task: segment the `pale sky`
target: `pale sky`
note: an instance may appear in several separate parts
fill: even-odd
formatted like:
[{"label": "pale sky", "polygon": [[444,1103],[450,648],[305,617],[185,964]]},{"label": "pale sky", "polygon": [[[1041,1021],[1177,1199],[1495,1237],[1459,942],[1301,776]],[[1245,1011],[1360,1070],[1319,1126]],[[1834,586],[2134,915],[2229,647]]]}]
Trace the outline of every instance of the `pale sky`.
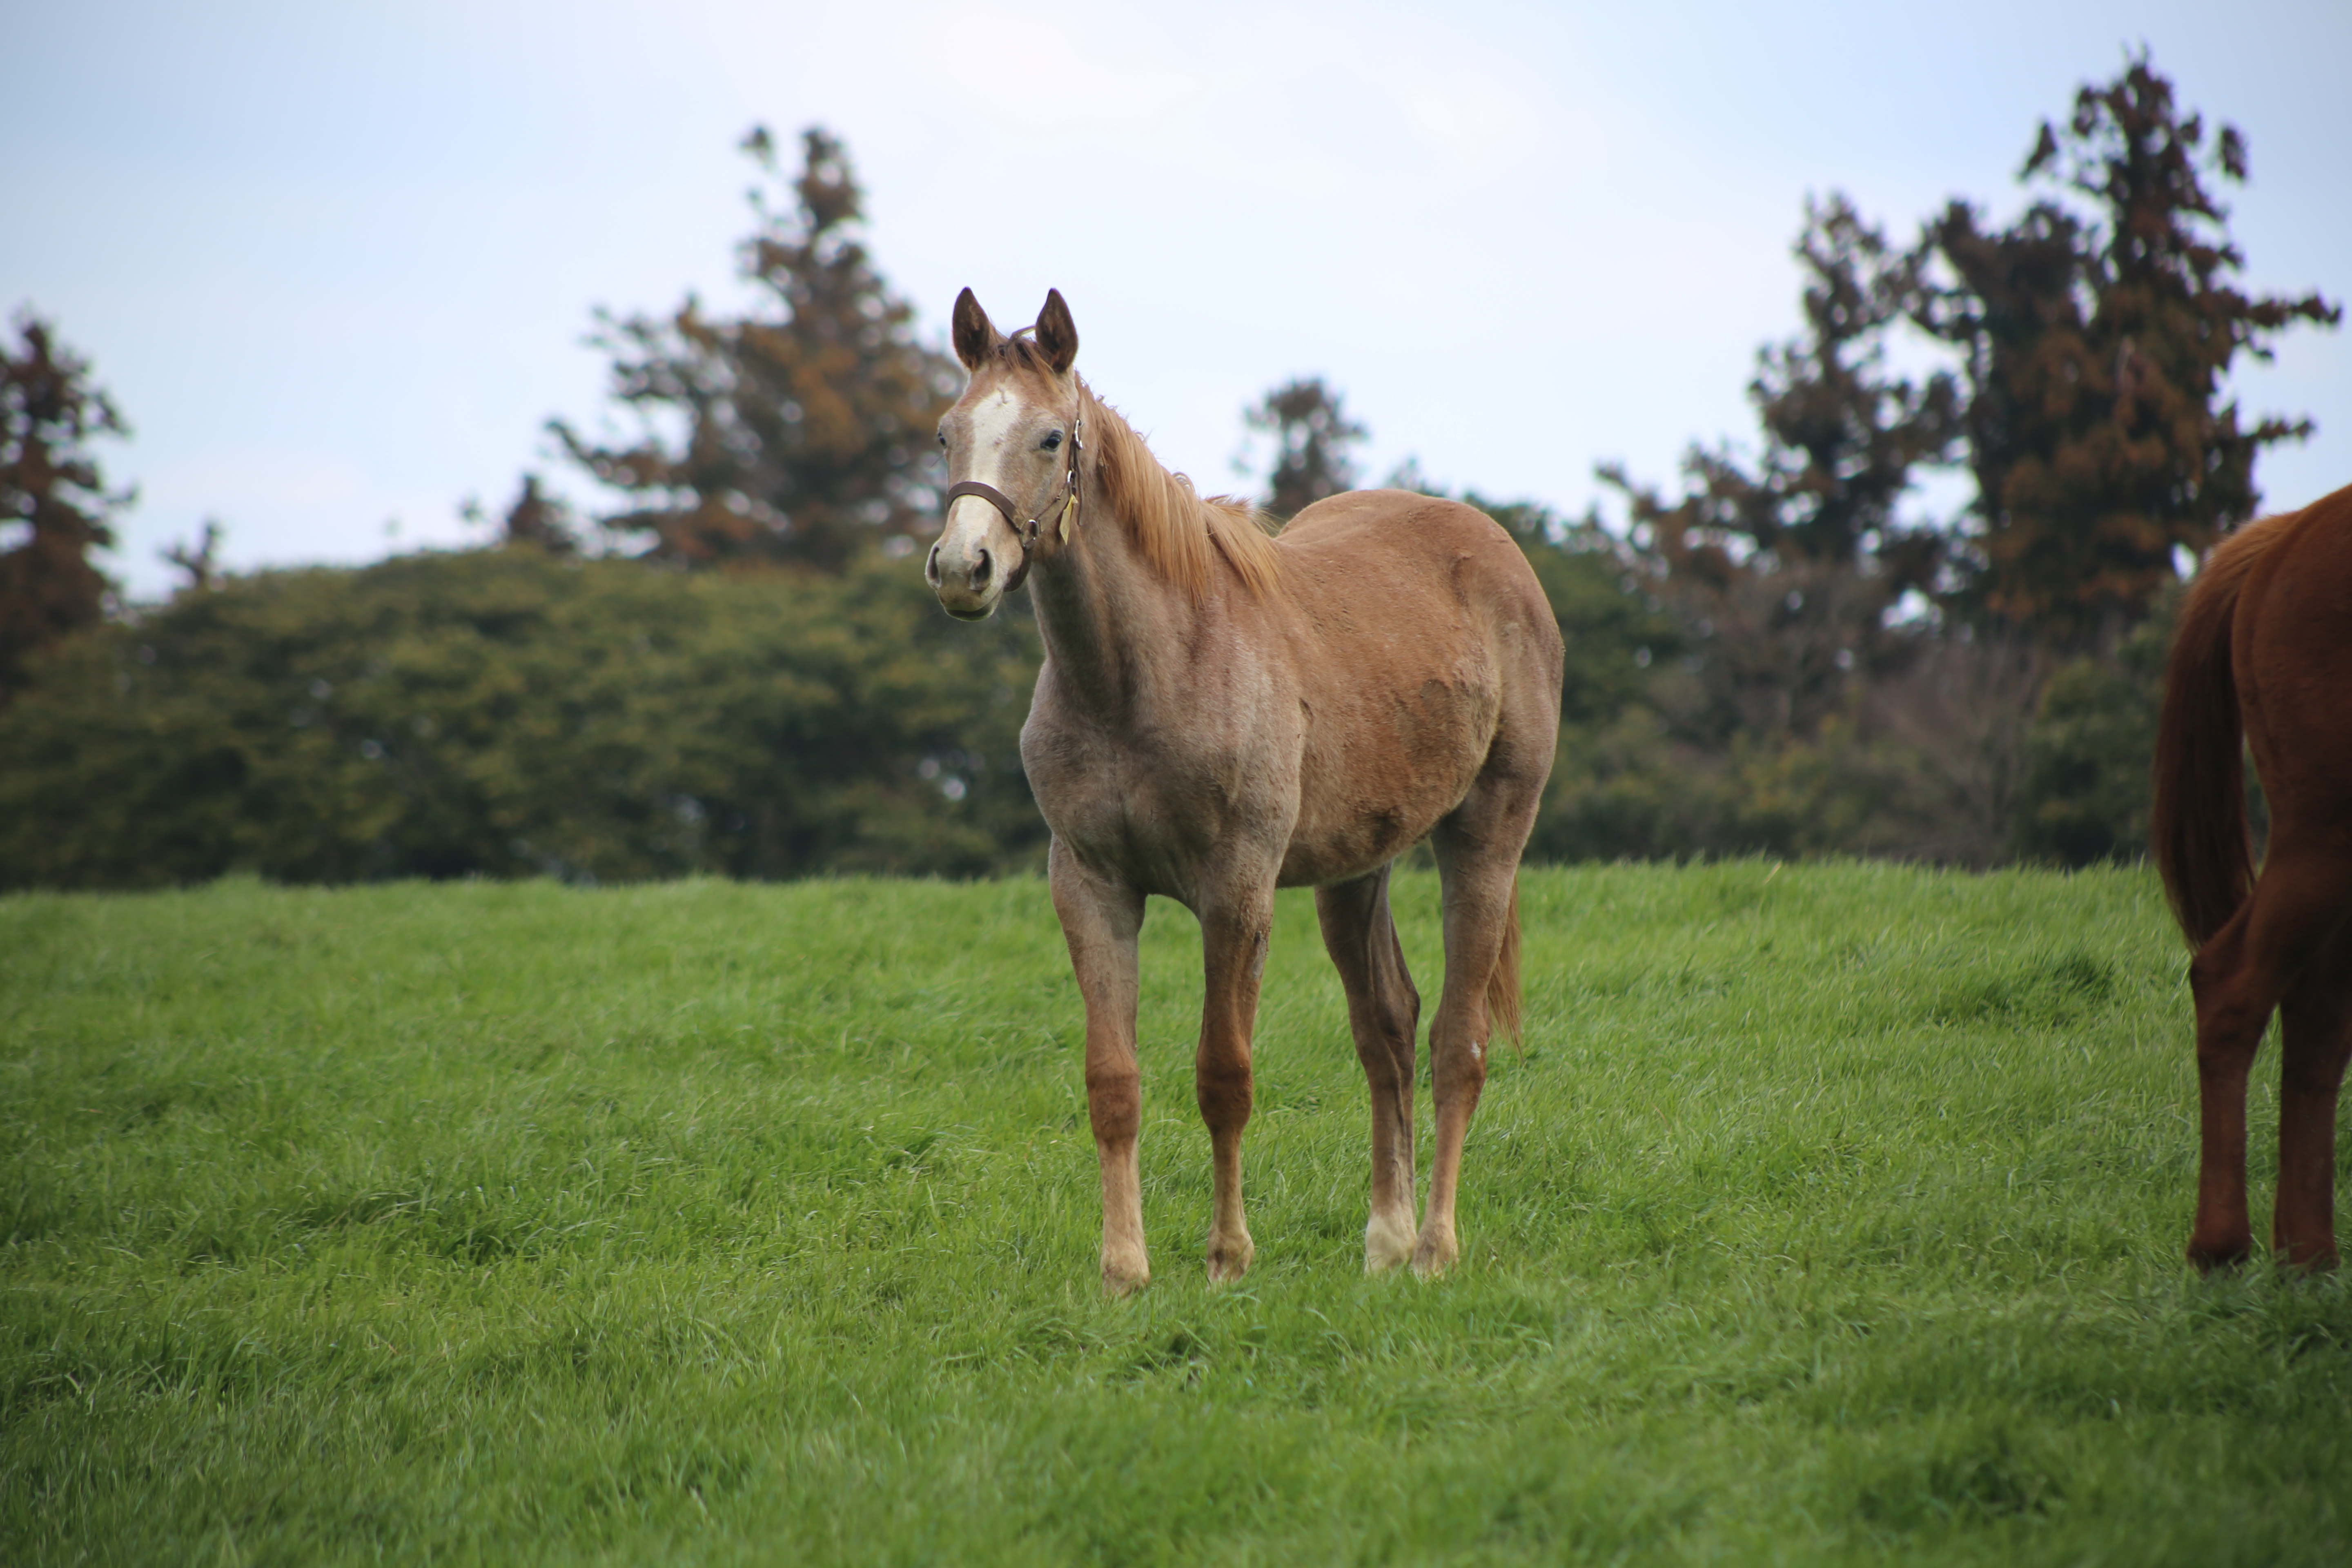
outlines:
[{"label": "pale sky", "polygon": [[[2352,298],[2351,5],[2325,3],[1599,5],[864,4],[411,4],[389,6],[0,3],[0,310],[31,302],[94,363],[136,433],[102,451],[110,479],[142,489],[110,566],[143,596],[171,582],[155,552],[219,517],[232,565],[349,560],[479,536],[456,516],[466,495],[502,505],[526,466],[562,478],[542,424],[604,420],[604,361],[582,344],[594,306],[666,313],[689,289],[730,303],[751,168],[732,149],[749,125],[825,124],[845,139],[867,191],[875,258],[936,337],[966,283],[1003,326],[1031,319],[1049,285],[1071,301],[1088,380],[1208,489],[1235,488],[1243,406],[1288,375],[1325,374],[1370,429],[1373,477],[1411,454],[1434,480],[1582,510],[1603,459],[1665,482],[1689,439],[1753,438],[1743,391],[1758,344],[1795,331],[1797,273],[1789,255],[1806,195],[1843,188],[1902,241],[1952,194],[2008,217],[2025,199],[2012,180],[2037,127],[2144,40],[2189,104],[2247,134],[2254,180],[2230,195],[2252,289]],[[2352,479],[2352,332],[2298,331],[2236,384],[2250,411],[2310,414],[2318,436],[2266,458],[2257,476],[2273,507],[2297,505]]]}]

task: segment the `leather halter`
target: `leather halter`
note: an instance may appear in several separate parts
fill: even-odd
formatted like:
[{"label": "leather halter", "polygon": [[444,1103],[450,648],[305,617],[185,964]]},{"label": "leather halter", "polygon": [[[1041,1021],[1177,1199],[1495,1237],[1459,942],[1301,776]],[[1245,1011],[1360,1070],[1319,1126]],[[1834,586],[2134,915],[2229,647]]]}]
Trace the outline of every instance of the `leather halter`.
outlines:
[{"label": "leather halter", "polygon": [[[950,486],[945,502],[950,510],[957,499],[969,495],[984,500],[1002,514],[1023,548],[1021,562],[1005,581],[1003,592],[1010,593],[1025,580],[1036,547],[1043,517],[1055,509],[1050,505],[1039,508],[1037,514],[1023,521],[1019,510],[1002,491],[985,482],[967,479]],[[1078,516],[1081,481],[1080,463],[1083,452],[1083,407],[1072,420],[1069,457],[1057,532],[1060,543],[1068,542],[1071,523]]]}]

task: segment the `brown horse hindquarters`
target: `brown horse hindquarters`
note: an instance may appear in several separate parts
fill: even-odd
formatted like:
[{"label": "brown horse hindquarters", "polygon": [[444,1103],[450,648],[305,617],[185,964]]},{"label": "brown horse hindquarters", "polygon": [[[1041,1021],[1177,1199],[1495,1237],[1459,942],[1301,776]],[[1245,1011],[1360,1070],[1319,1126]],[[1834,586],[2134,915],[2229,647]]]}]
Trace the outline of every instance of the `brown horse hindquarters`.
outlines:
[{"label": "brown horse hindquarters", "polygon": [[[1298,819],[1280,877],[1282,886],[1329,885],[1368,873],[1410,847],[1481,790],[1539,794],[1555,751],[1561,652],[1556,622],[1520,550],[1491,519],[1466,506],[1408,491],[1351,491],[1305,510],[1280,536],[1293,668],[1308,717],[1300,762]],[[1507,846],[1514,866],[1526,833]]]},{"label": "brown horse hindquarters", "polygon": [[2239,967],[2237,994],[2266,994],[2276,983],[2282,1019],[2280,1156],[2272,1247],[2291,1266],[2332,1268],[2337,1257],[2333,1226],[2334,1149],[2337,1096],[2352,1044],[2352,489],[2317,502],[2251,575],[2233,648],[2249,746],[2272,811],[2266,861],[2247,910],[2247,946],[2267,956],[2257,965]]},{"label": "brown horse hindquarters", "polygon": [[[1285,869],[1285,880],[1340,885],[1318,899],[1327,944],[1349,990],[1351,1024],[1372,1094],[1374,1177],[1365,1249],[1368,1270],[1408,1260],[1424,1273],[1444,1268],[1458,1257],[1454,1214],[1463,1144],[1486,1079],[1486,1051],[1496,1032],[1517,1027],[1517,868],[1555,752],[1563,651],[1556,623],[1523,553],[1492,520],[1468,507],[1397,490],[1339,496],[1303,511],[1283,536],[1286,573],[1301,620],[1300,683],[1313,713],[1302,762],[1299,825]],[[1444,886],[1445,980],[1430,1034],[1436,1141],[1426,1209],[1417,1233],[1410,1222],[1412,1020],[1418,1008],[1385,902],[1387,860],[1426,832],[1437,855]]]},{"label": "brown horse hindquarters", "polygon": [[[2303,511],[2252,526],[2218,551],[2183,615],[2159,754],[2159,861],[2192,942],[2218,920],[2191,965],[2198,1024],[2201,1144],[2198,1209],[2188,1254],[2201,1268],[2240,1261],[2252,1249],[2246,1186],[2245,1091],[2249,1074],[2271,1012],[2282,1011],[2283,1056],[2279,1171],[2273,1250],[2294,1267],[2332,1268],[2337,1256],[2333,1226],[2334,1133],[2339,1086],[2352,1046],[2352,489],[2344,489]],[[2271,845],[2258,879],[2223,920],[2234,889],[2229,846],[2243,839],[2242,804],[2234,788],[2239,742],[2227,701],[2195,700],[2224,671],[2271,809]]]}]

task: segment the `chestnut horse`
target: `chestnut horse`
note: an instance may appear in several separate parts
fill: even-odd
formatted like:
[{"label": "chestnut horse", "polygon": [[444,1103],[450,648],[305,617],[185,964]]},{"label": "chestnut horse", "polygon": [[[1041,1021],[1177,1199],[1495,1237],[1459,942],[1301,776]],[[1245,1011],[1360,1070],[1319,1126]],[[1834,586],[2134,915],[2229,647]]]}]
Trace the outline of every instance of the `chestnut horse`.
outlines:
[{"label": "chestnut horse", "polygon": [[[1149,1281],[1139,1178],[1138,940],[1147,894],[1175,899],[1199,917],[1206,991],[1195,1062],[1197,1103],[1212,1139],[1213,1199],[1205,1258],[1212,1280],[1240,1278],[1255,1253],[1242,1199],[1240,1152],[1252,1102],[1251,1037],[1277,886],[1315,886],[1324,941],[1344,983],[1355,1045],[1370,1086],[1372,1166],[1367,1270],[1406,1261],[1426,1275],[1457,1258],[1454,1205],[1460,1159],[1495,1032],[1517,1032],[1519,1008],[1516,872],[1556,750],[1563,649],[1556,621],[1520,549],[1494,521],[1464,504],[1392,490],[1346,493],[1316,503],[1272,539],[1245,504],[1202,499],[1072,372],[1079,340],[1062,296],[1051,291],[1034,328],[1001,335],[967,289],[953,311],[953,346],[971,382],[940,426],[950,481],[945,523],[925,573],[948,613],[976,621],[1026,577],[1045,650],[1020,752],[1050,834],[1048,879],[1086,1010],[1085,1079],[1103,1194],[1102,1279],[1120,1293]],[[1446,975],[1430,1036],[1437,1139],[1424,1216],[1413,1225],[1415,1037],[1420,1007],[1387,903],[1390,862],[1427,835],[1442,872]]]},{"label": "chestnut horse", "polygon": [[[2190,972],[2196,1008],[2202,1138],[2198,1206],[2187,1256],[2203,1270],[2244,1260],[2252,1247],[2245,1170],[2247,1079],[2273,1008],[2282,1012],[2283,1066],[2273,1254],[2290,1268],[2331,1268],[2338,1260],[2332,1220],[2337,1092],[2352,1047],[2352,487],[2302,510],[2252,523],[2217,548],[2186,600],[2171,658],[2158,752],[2153,848],[2179,921],[2196,951]],[[2259,877],[2253,871],[2243,799],[2242,728],[2271,810],[2269,846]]]}]

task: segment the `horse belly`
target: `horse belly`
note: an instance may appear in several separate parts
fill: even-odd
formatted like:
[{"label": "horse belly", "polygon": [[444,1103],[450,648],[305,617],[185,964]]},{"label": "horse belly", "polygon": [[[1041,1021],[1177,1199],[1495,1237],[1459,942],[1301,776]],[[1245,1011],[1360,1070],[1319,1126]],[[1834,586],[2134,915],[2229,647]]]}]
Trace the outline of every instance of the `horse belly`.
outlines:
[{"label": "horse belly", "polygon": [[1365,874],[1406,851],[1465,799],[1479,773],[1495,731],[1498,705],[1494,684],[1481,670],[1466,669],[1424,679],[1416,688],[1365,695],[1336,707],[1328,722],[1318,715],[1302,770],[1300,813],[1280,878],[1283,886],[1322,885]]}]

